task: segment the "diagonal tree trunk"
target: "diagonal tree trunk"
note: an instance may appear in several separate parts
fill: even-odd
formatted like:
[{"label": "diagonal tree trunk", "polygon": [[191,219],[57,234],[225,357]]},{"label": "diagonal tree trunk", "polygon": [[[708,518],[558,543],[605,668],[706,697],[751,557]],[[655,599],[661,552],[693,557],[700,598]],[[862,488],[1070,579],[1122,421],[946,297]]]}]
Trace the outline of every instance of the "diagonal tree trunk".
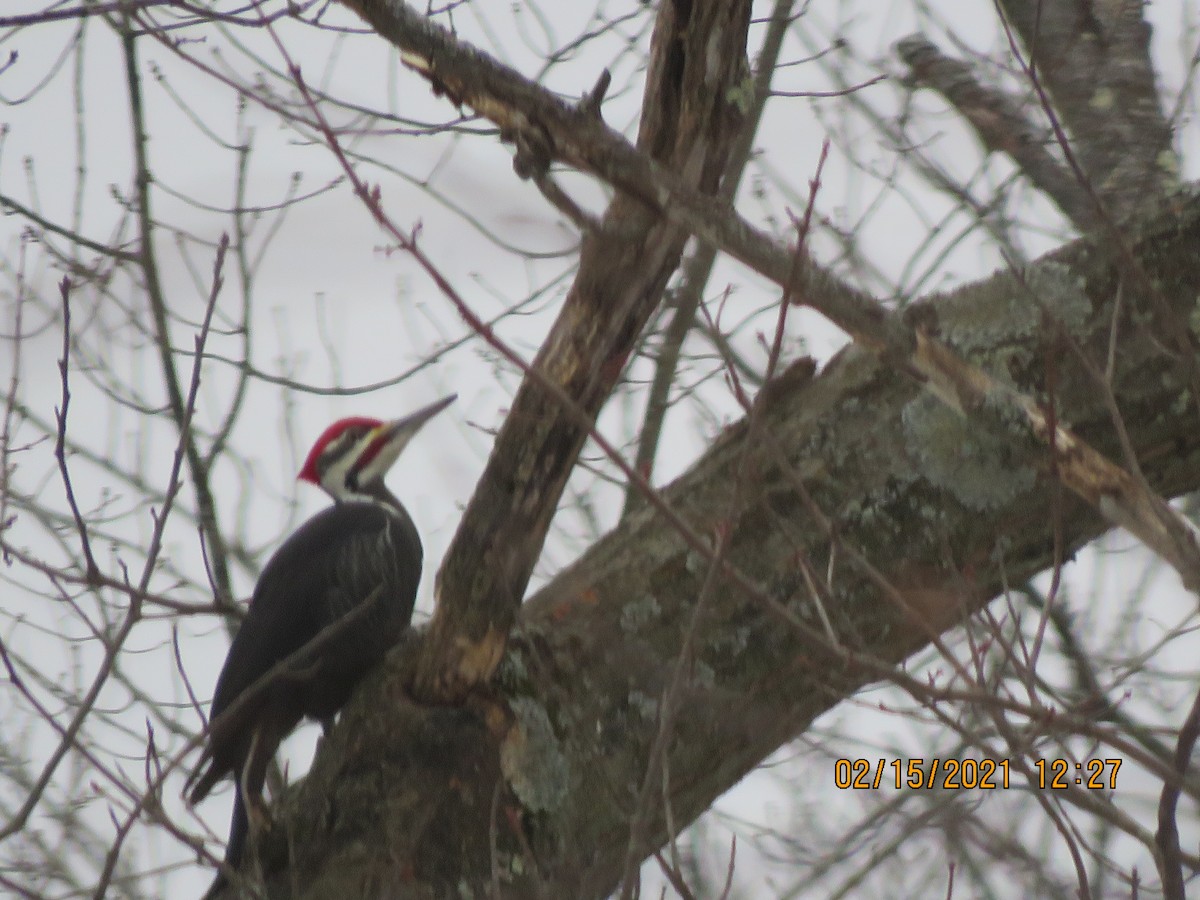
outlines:
[{"label": "diagonal tree trunk", "polygon": [[[669,799],[675,828],[690,822],[757,763],[863,684],[888,677],[920,692],[890,668],[1014,584],[1053,563],[1055,527],[1061,527],[1067,556],[1106,529],[1100,514],[1064,492],[1007,444],[977,431],[868,353],[852,347],[814,378],[803,364],[784,376],[765,407],[762,440],[750,443],[744,423],[730,428],[689,472],[664,490],[665,501],[696,530],[733,529],[728,561],[757,591],[724,580],[698,626],[697,650],[669,744]],[[498,886],[504,896],[600,897],[616,888],[647,755],[658,729],[658,706],[670,681],[708,564],[654,509],[630,517],[524,605],[493,694],[461,708],[419,707],[406,698],[419,640],[397,651],[386,671],[368,682],[286,806],[286,814],[264,850],[273,896],[291,896],[289,885],[303,885],[310,896],[443,896],[464,884],[478,897]],[[1200,444],[1190,416],[1166,415],[1187,394],[1180,373],[1156,343],[1130,323],[1113,382],[1144,473],[1169,497],[1200,486],[1194,458]],[[948,341],[981,363],[1003,363],[1019,388],[1040,391],[1047,339],[1015,276],[1003,273],[928,303]],[[1071,336],[1090,354],[1104,354],[1119,274],[1115,263],[1084,239],[1042,260],[1024,274],[1065,317]],[[1135,256],[1179,312],[1191,307],[1200,285],[1200,203],[1193,199],[1136,228]],[[1117,453],[1109,417],[1089,375],[1069,355],[1060,359],[1058,397],[1060,417],[1111,456]],[[822,607],[837,637],[829,641],[802,572],[804,564],[831,577]],[[728,507],[736,471],[748,454],[755,471],[736,509]],[[663,809],[656,803],[645,853],[668,839]],[[855,549],[866,556],[891,587],[883,590],[854,560]],[[836,524],[834,539],[813,515],[811,502]],[[1082,727],[1061,715],[1045,729]]]},{"label": "diagonal tree trunk", "polygon": [[[809,263],[794,274],[789,254],[696,191],[712,194],[737,125],[736,94],[745,78],[746,5],[664,3],[658,19],[637,152],[606,129],[591,104],[564,106],[511,72],[465,50],[400,3],[354,0],[351,4],[439,90],[495,120],[518,147],[518,170],[542,180],[555,160],[601,175],[621,191],[585,245],[578,279],[516,400],[440,574],[437,612],[429,632],[408,642],[361,691],[263,843],[261,861],[270,896],[605,896],[619,886],[629,857],[649,854],[779,746],[865,683],[888,678],[924,697],[942,686],[911,683],[895,666],[1015,583],[1044,569],[1104,531],[1103,502],[1088,506],[1058,486],[1062,448],[1032,441],[1026,423],[954,410],[922,385],[928,373],[907,363],[914,341],[930,340],[1053,410],[1052,416],[1112,459],[1121,455],[1092,360],[1106,359],[1114,320],[1124,334],[1110,380],[1140,467],[1153,488],[1169,496],[1197,487],[1200,473],[1184,463],[1199,444],[1188,417],[1163,414],[1187,406],[1189,367],[1164,350],[1188,336],[1150,334],[1151,322],[1186,322],[1200,282],[1200,203],[1189,199],[1128,230],[1124,246],[1083,240],[1035,264],[917,304],[903,320]],[[795,290],[861,341],[818,374],[803,360],[772,384],[755,425],[735,425],[653,506],[639,510],[523,606],[520,602],[563,486],[588,432],[675,267],[689,230]],[[663,802],[641,802],[655,745],[663,745]],[[1085,726],[1060,715],[1047,729]],[[630,847],[631,821],[644,824]]]}]

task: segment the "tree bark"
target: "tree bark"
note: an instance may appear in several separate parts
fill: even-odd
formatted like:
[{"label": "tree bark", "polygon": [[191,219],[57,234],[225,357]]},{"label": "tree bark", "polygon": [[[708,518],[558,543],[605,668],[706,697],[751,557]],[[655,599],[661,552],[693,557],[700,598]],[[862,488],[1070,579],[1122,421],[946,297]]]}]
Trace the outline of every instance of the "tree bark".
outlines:
[{"label": "tree bark", "polygon": [[[851,346],[814,377],[802,362],[772,387],[759,438],[750,442],[744,422],[728,428],[692,469],[662,492],[673,510],[699,533],[732,529],[728,560],[740,582],[725,579],[703,614],[666,757],[672,823],[680,829],[774,750],[865,683],[889,677],[916,692],[941,686],[909,683],[894,666],[1001,593],[1052,564],[1057,528],[1067,557],[1106,529],[1098,512],[1057,487],[1050,474],[1008,443],[979,431],[862,349]],[[460,708],[419,707],[406,698],[421,639],[405,644],[360,691],[263,845],[270,896],[604,896],[618,885],[636,799],[684,632],[689,628],[708,563],[652,508],[631,516],[524,605],[491,694]],[[1047,354],[1055,354],[1054,400],[1059,417],[1110,457],[1118,451],[1112,423],[1092,375],[1066,352],[1021,282],[1036,285],[1064,331],[1091,359],[1105,359],[1121,275],[1116,261],[1082,239],[1016,275],[1006,272],[921,304],[949,346],[1029,395],[1046,399]],[[1184,369],[1148,331],[1146,311],[1125,299],[1112,383],[1143,472],[1168,497],[1200,486],[1200,438]],[[1187,317],[1200,290],[1200,200],[1190,197],[1129,230],[1132,252],[1178,315]],[[661,804],[655,803],[645,854],[669,837]],[[819,610],[803,573],[830,574]],[[748,461],[754,472],[731,509],[736,472]],[[1084,727],[1061,713],[1040,723],[1045,730]],[[856,551],[873,564],[874,577],[855,561]]]},{"label": "tree bark", "polygon": [[1000,6],[1025,48],[1026,64],[1045,87],[1047,98],[1068,134],[1082,175],[1109,217],[1121,219],[1178,183],[1178,161],[1171,146],[1171,128],[1163,115],[1150,54],[1151,29],[1142,4],[1130,2],[1091,4],[1046,4],[1031,0],[1001,0]]},{"label": "tree bark", "polygon": [[[584,239],[578,275],[556,321],[518,391],[437,579],[437,608],[416,682],[417,694],[429,700],[460,700],[470,688],[487,681],[495,671],[565,484],[591,427],[621,375],[680,258],[688,232],[637,198],[621,192],[612,202],[600,223]],[[662,3],[656,20],[637,148],[647,159],[678,175],[679,183],[701,194],[715,194],[742,117],[735,92],[749,77],[746,49],[750,2]],[[489,59],[485,66],[448,35],[398,3],[354,2],[349,5],[414,58],[428,79],[459,103],[478,107],[501,126],[503,136],[517,144],[516,169],[528,177],[543,178],[561,153],[562,133],[610,134],[599,117],[600,94],[571,108]]]}]

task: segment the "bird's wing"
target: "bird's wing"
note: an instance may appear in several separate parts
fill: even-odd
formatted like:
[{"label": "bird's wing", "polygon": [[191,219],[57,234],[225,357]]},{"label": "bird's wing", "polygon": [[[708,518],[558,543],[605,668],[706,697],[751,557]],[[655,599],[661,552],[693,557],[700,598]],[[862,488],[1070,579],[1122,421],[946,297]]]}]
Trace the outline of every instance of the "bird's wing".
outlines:
[{"label": "bird's wing", "polygon": [[243,692],[281,660],[298,650],[314,637],[324,623],[314,618],[314,611],[324,600],[321,594],[345,579],[341,558],[347,545],[362,539],[372,539],[386,528],[389,514],[372,504],[350,503],[331,506],[308,520],[281,545],[263,569],[246,616],[232,644],[214,695],[212,714],[214,719]]},{"label": "bird's wing", "polygon": [[361,540],[373,540],[387,529],[389,514],[372,504],[335,504],[307,521],[281,545],[264,567],[246,615],[232,643],[214,693],[209,740],[193,779],[200,779],[192,794],[195,803],[243,756],[239,746],[247,733],[245,723],[253,718],[262,701],[247,703],[229,717],[219,718],[236,700],[279,662],[297,651],[315,636],[323,625],[313,614],[326,601],[324,594],[345,577],[341,557],[346,547]]}]

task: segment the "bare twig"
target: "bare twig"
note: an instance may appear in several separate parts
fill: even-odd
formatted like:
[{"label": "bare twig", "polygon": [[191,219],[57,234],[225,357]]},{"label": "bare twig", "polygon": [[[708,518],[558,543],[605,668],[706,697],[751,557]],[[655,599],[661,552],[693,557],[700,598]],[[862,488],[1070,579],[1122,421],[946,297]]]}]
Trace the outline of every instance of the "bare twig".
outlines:
[{"label": "bare twig", "polygon": [[[1176,812],[1180,791],[1177,783],[1165,781],[1160,796],[1158,811],[1158,829],[1156,837],[1159,852],[1156,859],[1162,880],[1164,896],[1168,900],[1185,900],[1186,894]],[[1180,780],[1190,771],[1193,751],[1200,736],[1200,693],[1198,693],[1180,729],[1175,753],[1174,764]]]},{"label": "bare twig", "polygon": [[95,584],[100,571],[92,552],[88,530],[76,500],[66,460],[65,445],[70,398],[69,377],[71,330],[70,325],[70,280],[65,277],[58,283],[62,304],[63,332],[62,355],[58,362],[61,385],[61,402],[56,414],[57,432],[55,455],[85,561],[85,580],[90,585]]}]

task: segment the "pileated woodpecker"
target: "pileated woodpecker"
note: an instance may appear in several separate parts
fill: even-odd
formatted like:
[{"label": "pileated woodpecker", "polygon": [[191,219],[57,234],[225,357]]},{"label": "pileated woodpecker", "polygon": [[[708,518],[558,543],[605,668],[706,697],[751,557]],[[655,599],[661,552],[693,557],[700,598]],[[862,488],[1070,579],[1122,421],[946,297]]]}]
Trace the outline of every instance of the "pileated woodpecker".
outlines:
[{"label": "pileated woodpecker", "polygon": [[[289,537],[268,561],[258,581],[247,613],[233,641],[216,685],[205,750],[189,781],[189,803],[200,802],[227,773],[236,779],[236,795],[225,860],[229,867],[238,868],[249,832],[249,813],[266,818],[262,792],[266,770],[279,744],[306,715],[328,727],[361,678],[393,646],[409,624],[421,572],[422,548],[417,530],[404,507],[384,484],[384,476],[418,429],[455,399],[452,395],[399,420],[387,422],[361,417],[343,419],[330,426],[313,445],[298,478],[323,488],[335,504],[314,516]],[[225,881],[219,874],[208,894],[214,894]]]}]

